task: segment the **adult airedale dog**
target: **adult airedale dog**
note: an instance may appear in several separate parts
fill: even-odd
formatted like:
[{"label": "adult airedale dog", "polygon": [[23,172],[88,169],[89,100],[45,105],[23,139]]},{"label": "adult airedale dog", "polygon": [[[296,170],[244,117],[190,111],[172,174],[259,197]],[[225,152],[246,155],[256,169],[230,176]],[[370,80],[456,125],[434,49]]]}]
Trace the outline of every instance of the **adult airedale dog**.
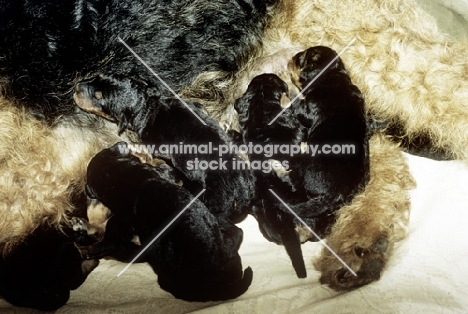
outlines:
[{"label": "adult airedale dog", "polygon": [[[287,62],[298,52],[317,45],[328,46],[337,51],[349,47],[341,56],[353,82],[364,94],[367,113],[410,141],[423,139],[435,150],[455,158],[467,159],[467,126],[468,68],[466,61],[467,44],[451,42],[438,32],[428,16],[412,2],[404,0],[333,2],[329,1],[283,0],[276,4],[257,1],[219,1],[132,1],[73,1],[65,3],[57,1],[2,1],[0,12],[0,69],[2,94],[6,99],[1,100],[1,197],[0,245],[4,259],[39,226],[49,225],[58,229],[66,227],[69,213],[76,214],[83,203],[79,196],[83,189],[86,164],[97,151],[118,141],[117,128],[108,122],[77,111],[71,98],[75,82],[119,69],[121,63],[126,75],[142,80],[154,88],[154,93],[167,93],[150,74],[139,75],[145,71],[117,40],[119,36],[144,57],[158,56],[155,68],[183,97],[204,103],[209,113],[224,125],[237,129],[237,116],[233,107],[234,101],[242,95],[253,77],[266,72],[279,74],[287,70]],[[339,210],[327,242],[359,276],[354,276],[326,250],[314,264],[322,274],[321,281],[337,289],[349,289],[377,280],[392,250],[393,244],[404,237],[409,211],[408,191],[413,183],[400,148],[381,132],[370,139],[370,180],[365,190],[348,205]],[[152,6],[165,9],[165,19],[145,15]],[[110,32],[100,18],[108,18],[120,31]],[[155,40],[176,34],[160,47]],[[131,26],[142,27],[140,35]],[[88,45],[89,36],[95,43],[94,47]],[[220,42],[229,46],[220,49]],[[369,261],[375,266],[368,270]],[[108,40],[100,42],[100,35]]]}]

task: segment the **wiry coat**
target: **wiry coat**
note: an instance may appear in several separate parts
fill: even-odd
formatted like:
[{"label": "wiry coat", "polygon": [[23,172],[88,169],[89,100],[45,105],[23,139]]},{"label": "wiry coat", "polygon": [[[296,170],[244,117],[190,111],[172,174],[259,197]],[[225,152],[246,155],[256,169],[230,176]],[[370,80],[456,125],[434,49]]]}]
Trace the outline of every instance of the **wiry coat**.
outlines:
[{"label": "wiry coat", "polygon": [[115,134],[117,129],[112,130],[112,125],[107,125],[102,121],[96,120],[91,124],[86,117],[82,125],[80,119],[64,119],[54,127],[48,127],[44,122],[30,116],[23,110],[13,107],[10,102],[0,98],[0,134],[2,138],[0,142],[0,214],[2,218],[0,222],[0,255],[8,255],[27,235],[40,226],[45,226],[57,229],[68,225],[68,218],[73,215],[84,215],[86,210],[86,202],[79,199],[84,190],[86,167],[88,160],[103,146],[114,143],[119,139]]},{"label": "wiry coat", "polygon": [[72,101],[72,88],[77,81],[103,74],[110,75],[119,73],[145,81],[152,88],[159,89],[160,83],[124,46],[119,39],[127,43],[168,84],[176,91],[189,84],[203,71],[237,71],[251,53],[259,47],[263,29],[266,23],[267,12],[273,1],[242,0],[190,1],[148,1],[144,0],[130,1],[97,0],[87,1],[74,0],[65,2],[57,0],[37,1],[13,1],[1,0],[0,7],[0,76],[7,77],[6,95],[20,99],[37,114],[48,120],[76,111]]}]

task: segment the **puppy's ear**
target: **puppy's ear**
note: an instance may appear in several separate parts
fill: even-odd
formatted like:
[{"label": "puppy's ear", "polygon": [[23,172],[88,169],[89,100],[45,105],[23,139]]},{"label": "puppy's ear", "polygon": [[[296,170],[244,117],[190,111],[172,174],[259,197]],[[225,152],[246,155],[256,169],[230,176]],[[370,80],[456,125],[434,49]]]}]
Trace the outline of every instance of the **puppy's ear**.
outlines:
[{"label": "puppy's ear", "polygon": [[288,68],[290,75],[292,84],[294,84],[299,90],[303,90],[302,89],[301,74],[302,70],[305,65],[306,61],[306,52],[304,51],[300,52],[293,57],[288,63]]},{"label": "puppy's ear", "polygon": [[303,51],[295,55],[293,59],[295,64],[298,69],[299,70],[300,70],[305,67],[305,66],[307,62],[308,51],[306,50],[307,51]]}]

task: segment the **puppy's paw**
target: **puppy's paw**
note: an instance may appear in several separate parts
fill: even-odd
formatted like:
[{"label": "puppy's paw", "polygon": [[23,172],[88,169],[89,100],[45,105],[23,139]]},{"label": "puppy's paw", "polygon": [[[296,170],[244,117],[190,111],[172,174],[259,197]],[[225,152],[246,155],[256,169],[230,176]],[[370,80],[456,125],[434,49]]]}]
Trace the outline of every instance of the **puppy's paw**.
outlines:
[{"label": "puppy's paw", "polygon": [[77,217],[72,217],[71,220],[71,224],[73,231],[74,231],[80,234],[84,234],[87,235],[88,231],[88,222],[85,220],[81,218]]},{"label": "puppy's paw", "polygon": [[100,228],[98,228],[92,225],[84,219],[77,217],[72,217],[70,221],[72,229],[74,233],[75,243],[80,246],[90,245],[91,244],[97,242],[101,240],[104,234],[105,230]]},{"label": "puppy's paw", "polygon": [[[335,290],[349,290],[363,286],[379,279],[386,262],[390,244],[388,239],[385,234],[374,235],[372,241],[356,241],[352,244],[345,240],[340,243],[330,243],[329,247],[355,272],[353,273],[328,250],[324,248],[320,259],[315,262],[315,266],[321,273],[320,283],[328,285]],[[367,246],[365,242],[369,242]]]}]

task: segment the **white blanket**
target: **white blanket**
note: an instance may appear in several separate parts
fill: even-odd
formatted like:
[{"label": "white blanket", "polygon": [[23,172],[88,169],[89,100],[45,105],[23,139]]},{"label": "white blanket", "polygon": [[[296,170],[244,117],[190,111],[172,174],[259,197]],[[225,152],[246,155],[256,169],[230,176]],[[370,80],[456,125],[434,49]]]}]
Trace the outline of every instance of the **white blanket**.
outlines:
[{"label": "white blanket", "polygon": [[[239,298],[226,302],[191,303],[175,299],[158,287],[156,276],[147,264],[133,264],[122,276],[116,277],[126,265],[115,261],[102,261],[100,266],[93,271],[83,286],[73,292],[67,305],[59,309],[56,313],[214,313],[468,313],[468,251],[466,226],[468,226],[468,164],[455,161],[439,162],[407,155],[410,167],[418,186],[410,192],[412,204],[408,238],[397,244],[395,251],[379,281],[351,292],[338,293],[318,283],[319,274],[312,267],[312,261],[321,249],[321,243],[305,243],[303,248],[308,270],[308,278],[297,279],[284,248],[266,241],[260,233],[255,219],[250,217],[239,225],[244,231],[244,240],[240,252],[244,266],[251,266],[254,271],[254,280],[249,290]],[[0,313],[35,313],[31,310],[13,308],[0,299]]]}]

